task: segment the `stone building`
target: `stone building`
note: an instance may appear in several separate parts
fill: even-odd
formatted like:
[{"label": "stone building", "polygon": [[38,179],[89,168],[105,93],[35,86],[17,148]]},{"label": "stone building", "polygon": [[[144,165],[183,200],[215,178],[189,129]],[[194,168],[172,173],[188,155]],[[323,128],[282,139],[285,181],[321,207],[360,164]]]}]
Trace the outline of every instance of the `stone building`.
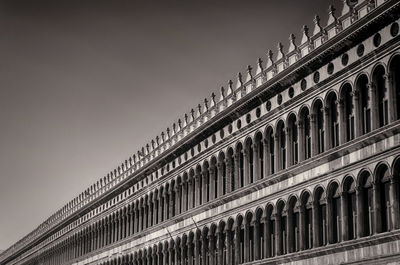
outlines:
[{"label": "stone building", "polygon": [[399,204],[400,182],[400,38],[399,30],[400,2],[396,0],[364,0],[360,1],[345,1],[338,12],[330,6],[327,24],[322,26],[317,15],[310,31],[305,25],[298,42],[292,33],[287,50],[280,43],[275,56],[270,50],[264,61],[259,59],[255,67],[248,66],[246,74],[239,74],[235,85],[231,80],[218,96],[213,95],[183,117],[128,159],[64,206],[33,231],[0,255],[0,265],[59,265],[63,264],[138,265],[305,264],[400,264],[400,209]]}]

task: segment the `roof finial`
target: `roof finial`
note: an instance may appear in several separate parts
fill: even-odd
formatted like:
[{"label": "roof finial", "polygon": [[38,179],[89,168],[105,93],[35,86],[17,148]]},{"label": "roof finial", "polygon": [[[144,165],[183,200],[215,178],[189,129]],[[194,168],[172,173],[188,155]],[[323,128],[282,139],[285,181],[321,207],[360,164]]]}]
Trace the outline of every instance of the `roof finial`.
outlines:
[{"label": "roof finial", "polygon": [[261,58],[258,58],[257,63],[256,75],[258,75],[258,74],[263,72],[264,69],[262,64],[263,62]]},{"label": "roof finial", "polygon": [[227,95],[229,95],[233,93],[233,81],[231,80],[229,80],[228,83]]},{"label": "roof finial", "polygon": [[273,53],[272,50],[268,50],[267,54],[268,60],[267,58],[267,63],[266,67],[268,68],[274,65]]},{"label": "roof finial", "polygon": [[191,121],[194,121],[195,119],[195,113],[194,109],[191,109]]},{"label": "roof finial", "polygon": [[198,104],[198,105],[197,109],[198,107],[197,113],[198,113],[197,117],[200,117],[202,113],[201,110],[201,104]]},{"label": "roof finial", "polygon": [[309,34],[309,29],[307,25],[303,25],[303,34],[302,38],[301,43],[302,44],[309,42],[310,39]]},{"label": "roof finial", "polygon": [[252,65],[248,65],[247,70],[247,75],[246,82],[251,81],[253,80],[252,69],[254,69],[250,66]]},{"label": "roof finial", "polygon": [[221,92],[220,102],[224,100],[225,98],[225,90],[223,86],[222,85],[220,90]]},{"label": "roof finial", "polygon": [[216,96],[214,92],[212,92],[211,97],[210,108],[214,107],[216,105],[215,98]]},{"label": "roof finial", "polygon": [[173,134],[177,133],[176,132],[176,125],[174,122],[172,126],[173,128]]},{"label": "roof finial", "polygon": [[237,89],[241,87],[242,87],[243,83],[242,79],[242,75],[241,72],[238,72],[237,77],[237,87],[236,87]]},{"label": "roof finial", "polygon": [[289,47],[288,51],[289,53],[297,49],[297,46],[295,42],[296,38],[294,34],[290,34],[289,39],[290,44]]},{"label": "roof finial", "polygon": [[182,123],[181,119],[178,119],[178,127],[179,129],[177,130],[181,130],[182,128]]},{"label": "roof finial", "polygon": [[183,127],[187,126],[188,124],[188,117],[187,113],[185,113],[184,118],[184,122]]},{"label": "roof finial", "polygon": [[170,137],[170,129],[171,128],[167,127],[166,132],[167,134],[166,135],[168,140]]},{"label": "roof finial", "polygon": [[283,58],[284,58],[285,55],[283,51],[283,46],[281,42],[278,43],[278,48],[277,61]]},{"label": "roof finial", "polygon": [[322,32],[322,28],[320,24],[320,17],[317,15],[315,15],[314,22],[314,28],[313,35],[315,35],[321,32]]},{"label": "roof finial", "polygon": [[204,100],[204,111],[202,112],[207,112],[209,108],[208,105],[208,101],[206,97]]}]

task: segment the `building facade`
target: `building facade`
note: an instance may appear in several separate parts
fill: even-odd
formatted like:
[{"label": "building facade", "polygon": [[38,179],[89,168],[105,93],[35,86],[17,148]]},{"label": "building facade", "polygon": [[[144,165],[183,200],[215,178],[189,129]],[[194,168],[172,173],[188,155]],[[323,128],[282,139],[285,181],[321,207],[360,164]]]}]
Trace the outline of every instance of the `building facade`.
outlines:
[{"label": "building facade", "polygon": [[400,33],[400,2],[396,0],[345,1],[339,12],[330,6],[326,25],[321,25],[319,17],[315,17],[312,32],[305,25],[299,42],[291,34],[288,49],[279,44],[276,56],[270,50],[265,61],[259,59],[255,68],[248,66],[246,74],[239,73],[235,86],[231,80],[218,96],[212,95],[111,172],[80,194],[29,234],[0,255],[0,265],[59,265],[63,264],[140,265],[214,265],[247,264],[400,264]]}]

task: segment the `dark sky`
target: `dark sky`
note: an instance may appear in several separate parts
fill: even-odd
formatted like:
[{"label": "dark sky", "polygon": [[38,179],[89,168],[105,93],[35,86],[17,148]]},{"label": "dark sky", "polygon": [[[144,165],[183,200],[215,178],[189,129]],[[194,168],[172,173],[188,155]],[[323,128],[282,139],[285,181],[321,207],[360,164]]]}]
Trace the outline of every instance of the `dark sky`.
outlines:
[{"label": "dark sky", "polygon": [[287,49],[289,33],[294,33],[300,42],[302,24],[308,24],[312,31],[314,14],[319,14],[325,26],[329,4],[334,4],[341,13],[341,0],[301,0],[184,1],[137,1],[105,0],[87,1],[0,0],[0,233],[0,249],[5,249],[32,230],[55,211],[122,162],[191,109],[233,78],[249,64],[254,66],[258,57],[264,58],[268,49],[275,51],[280,40]]}]

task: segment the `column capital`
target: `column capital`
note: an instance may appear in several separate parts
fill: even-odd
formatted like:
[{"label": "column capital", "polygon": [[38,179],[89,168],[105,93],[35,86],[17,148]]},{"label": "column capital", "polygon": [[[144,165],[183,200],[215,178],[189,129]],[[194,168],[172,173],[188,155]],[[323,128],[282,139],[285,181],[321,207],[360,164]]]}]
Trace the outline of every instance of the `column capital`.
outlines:
[{"label": "column capital", "polygon": [[367,84],[369,90],[374,91],[376,90],[376,86],[375,83],[371,82]]},{"label": "column capital", "polygon": [[392,81],[392,77],[393,77],[391,73],[387,73],[383,75],[383,78],[388,81]]},{"label": "column capital", "polygon": [[360,94],[359,89],[353,89],[350,94],[353,98],[354,97],[358,99],[359,97],[359,92]]},{"label": "column capital", "polygon": [[314,113],[313,112],[310,116],[310,121],[313,123],[315,123],[317,119],[317,115]]}]

